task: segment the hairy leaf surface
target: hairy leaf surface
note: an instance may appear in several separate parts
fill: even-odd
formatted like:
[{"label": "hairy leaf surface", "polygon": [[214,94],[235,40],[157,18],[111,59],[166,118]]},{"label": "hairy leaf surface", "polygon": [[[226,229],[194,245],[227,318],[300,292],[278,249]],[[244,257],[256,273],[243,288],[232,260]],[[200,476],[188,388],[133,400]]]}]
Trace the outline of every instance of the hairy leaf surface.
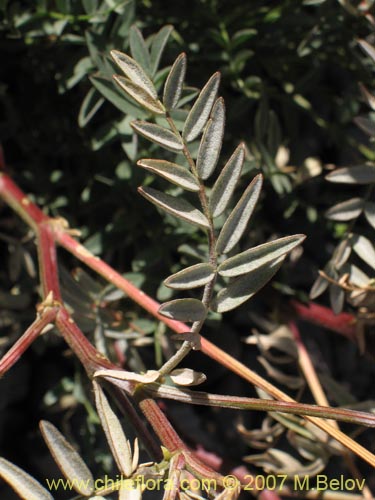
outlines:
[{"label": "hairy leaf surface", "polygon": [[211,264],[207,263],[201,263],[189,267],[182,270],[168,277],[164,282],[165,286],[175,289],[189,289],[203,286],[212,280],[215,274],[215,269]]},{"label": "hairy leaf surface", "polygon": [[206,315],[206,308],[202,302],[197,299],[187,298],[185,299],[178,299],[163,303],[160,307],[158,312],[163,315],[169,318],[181,321],[193,322],[197,321],[201,321]]},{"label": "hairy leaf surface", "polygon": [[214,185],[210,196],[209,209],[213,217],[216,217],[222,214],[226,208],[230,200],[241,173],[244,160],[245,149],[242,142],[236,149],[225,165]]},{"label": "hairy leaf surface", "polygon": [[185,168],[174,163],[163,160],[143,159],[138,161],[137,165],[168,180],[169,181],[187,190],[195,192],[199,191],[200,187],[198,182],[194,176]]},{"label": "hairy leaf surface", "polygon": [[220,254],[229,252],[237,243],[245,230],[259,197],[262,185],[262,175],[258,174],[253,180],[243,194],[241,198],[229,216],[222,229],[217,240],[216,251]]},{"label": "hairy leaf surface", "polygon": [[218,98],[212,110],[211,116],[202,137],[198,153],[196,165],[199,177],[202,179],[208,179],[215,169],[221,150],[224,131],[225,117],[225,108],[223,98]]},{"label": "hairy leaf surface", "polygon": [[325,212],[325,216],[331,220],[340,221],[346,221],[354,219],[358,217],[361,213],[363,209],[364,201],[360,198],[353,198],[339,203],[330,208]]},{"label": "hairy leaf surface", "polygon": [[213,105],[215,101],[220,81],[220,74],[217,72],[211,77],[202,90],[192,108],[190,111],[185,123],[182,135],[187,142],[193,141],[200,133],[203,129],[209,116]]},{"label": "hairy leaf surface", "polygon": [[146,74],[140,65],[133,59],[126,54],[123,53],[116,50],[112,50],[111,55],[114,61],[128,78],[149,93],[152,98],[157,99],[157,93],[155,88],[151,80]]},{"label": "hairy leaf surface", "polygon": [[366,184],[375,183],[375,166],[371,165],[358,165],[360,166],[346,167],[337,169],[330,173],[325,177],[328,181],[332,182],[352,184]]},{"label": "hairy leaf surface", "polygon": [[249,299],[271,279],[281,266],[286,256],[283,256],[254,270],[253,271],[234,280],[225,288],[219,292],[214,302],[213,309],[214,310],[220,313],[232,310],[242,304]]},{"label": "hairy leaf surface", "polygon": [[182,92],[186,71],[187,61],[186,55],[187,54],[183,53],[178,56],[173,65],[169,73],[164,86],[163,102],[166,108],[170,110],[176,107],[180,99]]},{"label": "hairy leaf surface", "polygon": [[190,223],[201,227],[207,229],[209,228],[209,223],[205,215],[187,201],[181,198],[177,198],[154,189],[149,187],[140,187],[138,189],[139,193],[152,203],[169,213]]},{"label": "hairy leaf surface", "polygon": [[148,92],[147,92],[141,87],[130,80],[122,76],[114,75],[113,77],[115,81],[128,95],[135,100],[141,105],[153,113],[158,114],[165,114],[165,110],[159,101],[152,98]]},{"label": "hairy leaf surface", "polygon": [[150,50],[152,69],[152,75],[154,75],[157,71],[160,61],[163,52],[169,38],[173,30],[174,29],[172,25],[164,25],[154,37],[151,44],[151,50]]},{"label": "hairy leaf surface", "polygon": [[19,496],[21,498],[25,500],[54,500],[51,494],[35,479],[20,468],[3,458],[0,458],[0,477],[9,484],[12,488]]},{"label": "hairy leaf surface", "polygon": [[131,123],[132,128],[141,135],[151,141],[156,143],[165,148],[174,152],[180,152],[183,148],[183,144],[179,136],[176,135],[171,131],[159,125],[144,121],[136,120]]},{"label": "hairy leaf surface", "polygon": [[373,245],[369,239],[362,235],[352,234],[351,239],[353,249],[359,257],[371,267],[375,269],[375,250]]},{"label": "hairy leaf surface", "polygon": [[129,34],[129,38],[130,50],[133,57],[140,65],[140,66],[146,70],[149,75],[151,72],[151,64],[150,55],[141,31],[134,25],[130,29]]},{"label": "hairy leaf surface", "polygon": [[66,478],[71,481],[74,489],[81,495],[86,496],[91,495],[94,491],[94,479],[90,471],[84,461],[73,447],[65,438],[54,425],[47,421],[41,421],[39,425],[44,439],[55,461]]},{"label": "hairy leaf surface", "polygon": [[298,245],[305,239],[305,235],[297,234],[298,235],[289,236],[254,247],[226,260],[219,266],[218,271],[222,276],[233,277],[247,273],[276,259],[289,252]]}]

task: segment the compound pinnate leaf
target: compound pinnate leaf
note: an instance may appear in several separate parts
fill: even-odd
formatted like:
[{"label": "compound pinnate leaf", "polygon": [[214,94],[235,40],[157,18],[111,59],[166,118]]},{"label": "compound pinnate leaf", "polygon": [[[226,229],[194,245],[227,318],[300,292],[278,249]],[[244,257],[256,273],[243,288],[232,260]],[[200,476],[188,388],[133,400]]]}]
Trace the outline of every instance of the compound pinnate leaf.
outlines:
[{"label": "compound pinnate leaf", "polygon": [[190,223],[209,230],[209,223],[205,215],[187,201],[181,198],[177,198],[154,189],[149,187],[140,187],[138,189],[139,193],[152,203],[169,213]]},{"label": "compound pinnate leaf", "polygon": [[375,203],[371,202],[366,202],[364,206],[364,214],[369,224],[374,228],[375,228]]},{"label": "compound pinnate leaf", "polygon": [[169,38],[173,30],[174,29],[172,25],[166,25],[160,29],[159,32],[154,35],[151,45],[151,55],[152,73],[153,75],[157,72],[162,54]]},{"label": "compound pinnate leaf", "polygon": [[244,145],[242,142],[236,149],[225,165],[214,185],[210,196],[209,207],[211,213],[214,218],[222,214],[226,208],[230,200],[241,173],[245,155],[245,150]]},{"label": "compound pinnate leaf", "polygon": [[327,181],[333,182],[351,184],[366,184],[375,183],[375,166],[371,165],[358,165],[360,166],[345,167],[337,169],[330,173],[325,177]]},{"label": "compound pinnate leaf", "polygon": [[207,121],[216,98],[217,93],[220,81],[220,74],[217,72],[211,77],[202,90],[192,108],[190,111],[185,123],[182,135],[187,142],[193,141],[200,133],[203,129]]},{"label": "compound pinnate leaf", "polygon": [[326,211],[325,214],[326,217],[332,220],[339,221],[346,221],[354,219],[358,217],[361,213],[363,209],[364,203],[361,198],[354,198],[338,203]]},{"label": "compound pinnate leaf", "polygon": [[119,420],[111,408],[107,399],[100,385],[94,380],[93,382],[96,406],[100,420],[110,448],[116,463],[120,471],[128,478],[132,473],[133,469],[132,456],[129,442],[126,438]]},{"label": "compound pinnate leaf", "polygon": [[225,108],[223,98],[218,98],[212,110],[211,116],[202,137],[198,153],[196,165],[198,174],[201,179],[208,179],[214,170],[216,166],[221,150],[224,131],[225,117]]},{"label": "compound pinnate leaf", "polygon": [[271,279],[281,266],[285,256],[284,256],[258,268],[253,271],[234,280],[228,286],[219,292],[213,304],[213,310],[220,313],[232,310],[242,304],[249,299]]},{"label": "compound pinnate leaf", "polygon": [[138,133],[153,142],[154,142],[163,147],[174,152],[180,152],[183,148],[183,144],[179,136],[176,135],[171,131],[161,126],[155,124],[140,120],[136,120],[131,123],[132,128]]},{"label": "compound pinnate leaf", "polygon": [[144,39],[142,34],[138,28],[134,25],[130,28],[129,35],[130,50],[133,57],[140,65],[143,68],[150,74],[151,72],[151,66],[150,55]]},{"label": "compound pinnate leaf", "polygon": [[189,267],[182,270],[168,277],[164,282],[165,286],[175,289],[190,289],[203,286],[210,282],[215,275],[215,269],[211,264],[207,263],[201,263]]},{"label": "compound pinnate leaf", "polygon": [[3,458],[0,458],[0,477],[11,486],[13,490],[17,493],[19,497],[25,500],[53,500],[52,495],[35,479],[20,468]]},{"label": "compound pinnate leaf", "polygon": [[218,271],[220,275],[228,277],[235,277],[252,271],[257,268],[270,262],[284,255],[300,244],[305,239],[305,235],[299,234],[286,237],[254,247],[226,260],[219,266]]},{"label": "compound pinnate leaf", "polygon": [[245,230],[259,197],[262,185],[263,176],[259,173],[253,180],[243,194],[241,198],[230,214],[219,235],[216,246],[216,251],[220,254],[229,252],[237,243]]},{"label": "compound pinnate leaf", "polygon": [[163,160],[147,159],[142,159],[137,162],[137,165],[164,178],[188,191],[198,192],[200,188],[199,184],[195,177],[185,168],[174,163]]},{"label": "compound pinnate leaf", "polygon": [[187,298],[185,299],[178,299],[163,303],[160,307],[158,311],[162,315],[175,320],[182,321],[191,322],[200,321],[205,318],[206,314],[206,308],[200,300],[191,298]]},{"label": "compound pinnate leaf", "polygon": [[145,108],[155,114],[165,114],[165,110],[161,103],[150,96],[150,94],[144,90],[144,89],[127,78],[117,75],[113,76],[115,82],[132,98]]},{"label": "compound pinnate leaf", "polygon": [[39,425],[44,439],[55,461],[66,478],[71,481],[74,489],[81,495],[86,496],[91,495],[94,491],[94,479],[90,471],[84,461],[73,447],[58,430],[54,425],[47,421],[41,421]]},{"label": "compound pinnate leaf", "polygon": [[366,263],[371,267],[375,269],[375,250],[373,245],[370,240],[362,235],[353,234],[351,237],[351,242],[353,249],[358,256]]},{"label": "compound pinnate leaf", "polygon": [[157,99],[157,93],[155,88],[151,80],[146,74],[140,65],[133,59],[127,55],[123,53],[116,50],[112,50],[111,55],[114,61],[129,79],[149,93],[152,98]]},{"label": "compound pinnate leaf", "polygon": [[169,73],[164,86],[163,102],[166,108],[171,110],[176,107],[180,99],[182,92],[186,71],[187,61],[185,52],[178,56],[173,65]]}]

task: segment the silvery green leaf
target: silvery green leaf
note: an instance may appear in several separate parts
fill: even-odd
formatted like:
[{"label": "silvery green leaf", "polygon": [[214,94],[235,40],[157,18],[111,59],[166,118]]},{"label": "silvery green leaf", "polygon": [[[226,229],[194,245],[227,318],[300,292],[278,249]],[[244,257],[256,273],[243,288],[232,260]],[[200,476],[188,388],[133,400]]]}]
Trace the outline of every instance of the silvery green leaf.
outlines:
[{"label": "silvery green leaf", "polygon": [[129,33],[129,37],[130,49],[132,56],[140,65],[140,66],[146,70],[149,75],[151,72],[151,66],[150,55],[144,39],[139,29],[134,25],[130,29]]},{"label": "silvery green leaf", "polygon": [[375,63],[375,51],[374,47],[364,40],[358,40],[358,42],[361,47],[371,58]]},{"label": "silvery green leaf", "polygon": [[210,118],[203,134],[198,152],[196,164],[198,175],[201,179],[208,179],[215,169],[221,150],[224,131],[225,117],[225,110],[224,101],[222,98],[218,98],[212,110]]},{"label": "silvery green leaf", "polygon": [[0,477],[11,486],[13,490],[17,493],[19,497],[25,500],[53,500],[52,495],[35,479],[20,468],[3,458],[0,458]]},{"label": "silvery green leaf", "polygon": [[228,259],[221,264],[218,269],[219,274],[226,277],[235,277],[252,271],[257,268],[266,264],[284,255],[289,252],[298,245],[305,239],[305,235],[299,234],[282,238],[251,248]]},{"label": "silvery green leaf", "polygon": [[71,481],[74,488],[80,495],[87,496],[91,495],[94,491],[94,479],[90,471],[84,461],[73,447],[58,430],[54,425],[47,421],[42,420],[39,425],[44,439],[55,461],[66,478]]},{"label": "silvery green leaf", "polygon": [[183,299],[178,299],[163,303],[160,307],[158,311],[162,315],[175,320],[191,322],[200,321],[205,318],[206,314],[206,308],[200,300],[191,298],[187,298]]},{"label": "silvery green leaf", "polygon": [[193,386],[198,385],[206,381],[207,378],[205,374],[201,372],[197,372],[191,369],[187,368],[183,368],[179,369],[175,369],[170,373],[170,377],[173,382],[177,385],[186,386]]},{"label": "silvery green leaf", "polygon": [[168,277],[164,282],[165,286],[175,289],[189,289],[203,286],[210,282],[215,275],[215,269],[211,264],[207,263],[201,263],[189,267],[182,270]]},{"label": "silvery green leaf", "polygon": [[189,191],[198,192],[200,188],[199,184],[195,177],[185,168],[174,163],[163,160],[145,159],[137,161],[137,165],[153,173],[157,174],[171,182]]},{"label": "silvery green leaf", "polygon": [[359,287],[367,286],[369,284],[370,280],[369,276],[368,276],[360,269],[356,266],[354,265],[350,265],[349,276],[350,274],[350,282]]},{"label": "silvery green leaf", "polygon": [[333,284],[331,284],[329,288],[329,292],[331,308],[335,314],[339,314],[342,310],[344,305],[345,296],[345,292],[344,291],[340,286]]},{"label": "silvery green leaf", "polygon": [[180,99],[182,92],[186,71],[187,62],[185,53],[183,53],[178,56],[173,65],[169,73],[164,86],[163,102],[166,108],[170,110],[176,107]]},{"label": "silvery green leaf", "polygon": [[225,165],[214,185],[210,195],[209,208],[214,218],[222,214],[226,208],[229,202],[234,190],[241,173],[243,163],[245,154],[245,148],[242,142],[236,149]]},{"label": "silvery green leaf", "polygon": [[171,214],[192,224],[207,229],[209,228],[209,223],[205,215],[187,201],[181,198],[177,198],[149,187],[142,187],[138,189],[139,193],[152,203]]},{"label": "silvery green leaf", "polygon": [[217,72],[211,77],[202,90],[189,113],[185,123],[182,135],[187,142],[193,141],[200,133],[203,129],[209,116],[213,105],[215,101],[220,81],[220,74]]},{"label": "silvery green leaf", "polygon": [[350,256],[352,250],[348,240],[344,238],[337,247],[334,253],[332,260],[333,265],[336,270],[340,269],[347,261]]},{"label": "silvery green leaf", "polygon": [[161,57],[164,50],[166,44],[173,30],[174,29],[172,25],[166,25],[160,29],[159,32],[154,35],[151,45],[151,57],[152,71],[152,75],[155,75],[158,69]]},{"label": "silvery green leaf", "polygon": [[329,284],[328,280],[327,280],[322,276],[319,275],[317,279],[315,281],[310,291],[309,295],[310,299],[314,299],[318,297],[328,288]]},{"label": "silvery green leaf", "polygon": [[113,77],[116,83],[132,98],[139,103],[139,104],[153,113],[158,114],[165,114],[165,110],[160,101],[156,100],[150,96],[150,94],[141,87],[130,80],[122,76],[114,75]]},{"label": "silvery green leaf", "polygon": [[357,197],[358,198],[352,198],[343,202],[341,202],[328,209],[325,213],[326,217],[332,220],[339,221],[346,221],[354,219],[358,217],[362,213],[364,203],[362,199]]},{"label": "silvery green leaf", "polygon": [[244,232],[258,200],[262,185],[262,175],[258,174],[253,180],[243,194],[241,198],[230,214],[219,235],[216,246],[216,251],[220,254],[229,252],[234,247],[241,237]]},{"label": "silvery green leaf", "polygon": [[220,313],[229,311],[239,306],[249,299],[271,279],[281,266],[282,263],[285,257],[280,257],[274,261],[258,268],[250,273],[237,278],[226,287],[219,292],[213,304],[213,310]]},{"label": "silvery green leaf", "polygon": [[165,148],[174,152],[180,152],[183,148],[183,144],[179,136],[176,135],[171,131],[159,125],[140,120],[136,120],[131,123],[131,125],[136,132],[153,142],[154,142]]},{"label": "silvery green leaf", "polygon": [[374,228],[375,228],[375,203],[371,202],[365,202],[364,209],[364,214],[369,224]]},{"label": "silvery green leaf", "polygon": [[351,241],[353,249],[361,259],[365,262],[371,267],[375,269],[375,252],[374,247],[370,240],[362,235],[358,235],[354,234],[351,237]]},{"label": "silvery green leaf", "polygon": [[135,487],[137,486],[132,487],[129,483],[129,486],[125,485],[121,488],[119,489],[119,493],[118,500],[141,500],[143,495],[142,492],[141,487]]},{"label": "silvery green leaf", "polygon": [[329,181],[333,182],[351,184],[369,184],[375,182],[375,166],[368,164],[356,166],[340,168],[335,170],[324,177]]},{"label": "silvery green leaf", "polygon": [[111,55],[114,61],[129,79],[149,93],[152,98],[157,99],[157,93],[155,88],[151,80],[146,74],[140,65],[133,59],[127,55],[123,53],[116,50],[112,50]]},{"label": "silvery green leaf", "polygon": [[133,471],[132,457],[130,445],[129,441],[126,438],[119,420],[112,410],[100,384],[93,380],[96,408],[111,451],[119,470],[127,477],[131,475]]},{"label": "silvery green leaf", "polygon": [[365,133],[371,137],[375,136],[375,122],[370,119],[365,117],[360,116],[355,118],[354,117],[354,121],[358,127],[364,131]]}]

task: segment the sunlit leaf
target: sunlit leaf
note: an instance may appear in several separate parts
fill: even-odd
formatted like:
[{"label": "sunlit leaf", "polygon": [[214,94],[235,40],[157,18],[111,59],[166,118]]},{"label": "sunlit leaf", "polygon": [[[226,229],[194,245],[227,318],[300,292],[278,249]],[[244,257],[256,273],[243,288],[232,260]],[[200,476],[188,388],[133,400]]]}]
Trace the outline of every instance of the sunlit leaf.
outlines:
[{"label": "sunlit leaf", "polygon": [[203,286],[210,282],[213,278],[215,274],[215,269],[211,264],[205,263],[201,263],[189,267],[182,270],[168,277],[164,282],[165,286],[175,289],[189,289]]},{"label": "sunlit leaf", "polygon": [[335,170],[327,175],[326,174],[326,179],[331,182],[343,183],[352,184],[369,184],[375,182],[375,165],[365,165],[367,164],[357,166],[340,168]]},{"label": "sunlit leaf", "polygon": [[72,485],[77,492],[81,495],[87,496],[92,494],[94,490],[94,479],[90,471],[84,461],[73,447],[58,430],[54,425],[47,421],[41,421],[39,425],[44,439],[55,461],[64,475],[68,480],[72,481]]},{"label": "sunlit leaf", "polygon": [[151,80],[146,74],[140,65],[133,59],[127,55],[123,53],[116,50],[112,50],[111,55],[114,61],[128,78],[136,84],[144,89],[153,99],[157,99],[157,93],[155,88]]},{"label": "sunlit leaf", "polygon": [[129,41],[131,53],[133,57],[140,65],[140,66],[146,70],[149,75],[151,72],[151,66],[150,55],[144,39],[139,29],[134,25],[129,29]]},{"label": "sunlit leaf", "polygon": [[124,480],[124,485],[119,490],[119,495],[118,500],[141,500],[143,495],[142,492],[141,487],[137,487],[135,483],[133,488],[130,483],[128,486]]},{"label": "sunlit leaf", "polygon": [[172,109],[176,107],[180,99],[182,92],[186,71],[187,62],[185,53],[183,53],[178,56],[173,65],[169,73],[165,84],[163,98],[163,103],[167,109]]},{"label": "sunlit leaf", "polygon": [[262,185],[262,175],[258,174],[253,180],[243,194],[241,198],[230,214],[219,235],[216,246],[216,251],[220,254],[229,252],[237,243],[245,230],[259,197]]},{"label": "sunlit leaf", "polygon": [[365,117],[360,116],[355,118],[354,117],[354,121],[358,127],[371,137],[375,136],[375,122],[370,119]]},{"label": "sunlit leaf", "polygon": [[101,386],[94,380],[93,382],[96,406],[111,452],[120,471],[128,478],[132,473],[132,455],[129,441],[126,438],[120,422],[115,414],[112,410]]},{"label": "sunlit leaf", "polygon": [[212,307],[215,311],[220,313],[232,310],[240,305],[249,299],[270,280],[279,269],[285,257],[281,257],[256,269],[250,273],[235,279],[225,288],[220,291],[217,296]]},{"label": "sunlit leaf", "polygon": [[222,214],[226,208],[230,200],[238,180],[240,176],[244,159],[244,155],[245,151],[243,142],[236,149],[225,165],[215,183],[210,196],[209,207],[213,217],[216,217]]},{"label": "sunlit leaf", "polygon": [[177,385],[186,386],[195,386],[205,382],[207,377],[204,373],[198,372],[188,368],[182,368],[180,369],[176,369],[171,372],[170,375],[171,380]]},{"label": "sunlit leaf", "polygon": [[183,144],[179,136],[176,135],[171,131],[159,125],[151,123],[144,121],[136,120],[131,123],[132,128],[138,133],[149,140],[156,143],[165,148],[174,152],[180,152],[183,148]]},{"label": "sunlit leaf", "polygon": [[360,198],[353,198],[339,203],[330,208],[325,212],[325,216],[331,220],[340,221],[346,221],[354,219],[358,217],[361,213],[363,209],[364,201]]},{"label": "sunlit leaf", "polygon": [[289,252],[298,245],[305,239],[305,235],[298,234],[296,235],[286,237],[254,247],[226,260],[219,266],[218,271],[222,276],[233,277],[250,272],[258,267],[268,263],[281,256]]},{"label": "sunlit leaf", "polygon": [[142,187],[138,189],[139,193],[152,203],[171,214],[190,223],[206,229],[209,229],[209,223],[205,215],[187,201],[181,198],[177,198],[154,189],[149,187]]},{"label": "sunlit leaf", "polygon": [[206,308],[202,302],[197,299],[188,298],[184,299],[178,299],[163,303],[160,307],[158,311],[162,315],[175,320],[193,322],[197,321],[201,321],[206,315]]},{"label": "sunlit leaf", "polygon": [[114,80],[129,96],[135,100],[142,106],[153,113],[158,114],[165,114],[165,110],[161,103],[150,96],[150,94],[141,87],[130,80],[122,76],[114,75]]},{"label": "sunlit leaf", "polygon": [[371,202],[365,202],[364,209],[364,214],[369,224],[374,228],[375,228],[375,203]]},{"label": "sunlit leaf", "polygon": [[213,105],[215,101],[220,81],[220,73],[215,73],[209,80],[201,91],[186,120],[183,131],[183,137],[188,142],[193,141],[200,133],[203,129],[209,116]]},{"label": "sunlit leaf", "polygon": [[345,293],[344,291],[339,285],[331,284],[329,288],[329,292],[330,302],[332,309],[335,314],[339,314],[342,310],[344,305],[345,297]]},{"label": "sunlit leaf", "polygon": [[119,91],[112,81],[98,75],[90,76],[90,81],[99,92],[102,95],[122,112],[129,115],[140,118],[146,117],[146,112],[141,109],[131,102],[130,102],[128,97],[124,93]]},{"label": "sunlit leaf", "polygon": [[31,476],[15,465],[1,457],[0,460],[0,477],[11,486],[14,491],[19,495],[19,497],[25,500],[53,500],[52,495],[37,481]]},{"label": "sunlit leaf", "polygon": [[168,180],[169,181],[187,190],[191,191],[198,192],[200,188],[199,184],[195,177],[184,167],[182,167],[174,163],[163,160],[145,159],[137,161],[137,165]]},{"label": "sunlit leaf", "polygon": [[212,110],[211,115],[201,140],[196,163],[197,170],[198,174],[201,179],[208,179],[215,169],[221,150],[224,131],[225,117],[225,108],[223,98],[218,98]]},{"label": "sunlit leaf", "polygon": [[361,47],[371,58],[375,63],[375,48],[367,42],[364,40],[359,40],[358,42]]},{"label": "sunlit leaf", "polygon": [[153,76],[157,72],[162,54],[170,36],[173,30],[173,25],[164,25],[159,31],[153,38],[151,45],[151,51],[150,49],[151,54],[152,74]]},{"label": "sunlit leaf", "polygon": [[373,245],[369,239],[362,235],[353,234],[351,237],[351,241],[353,249],[361,259],[365,262],[371,267],[375,269],[375,250]]}]

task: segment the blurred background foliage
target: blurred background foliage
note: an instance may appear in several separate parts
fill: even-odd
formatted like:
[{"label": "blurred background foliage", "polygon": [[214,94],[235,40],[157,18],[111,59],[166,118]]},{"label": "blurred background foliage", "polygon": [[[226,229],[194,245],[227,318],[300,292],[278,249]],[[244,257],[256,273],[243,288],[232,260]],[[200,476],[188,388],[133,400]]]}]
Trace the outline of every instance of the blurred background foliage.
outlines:
[{"label": "blurred background foliage", "polygon": [[[240,339],[254,325],[263,330],[282,322],[280,293],[306,299],[319,269],[325,265],[348,228],[348,220],[327,220],[323,212],[343,199],[352,187],[339,187],[325,181],[324,175],[336,165],[345,166],[375,160],[370,138],[352,122],[361,113],[372,119],[357,83],[373,88],[373,61],[358,45],[358,38],[374,42],[373,1],[315,0],[252,1],[194,0],[190,2],[155,0],[0,0],[0,49],[1,53],[0,114],[0,136],[10,174],[51,215],[66,218],[71,228],[79,228],[85,245],[159,300],[167,300],[169,291],[160,284],[167,275],[194,260],[194,254],[204,243],[196,230],[156,211],[137,194],[138,184],[161,183],[136,167],[136,159],[155,156],[154,147],[133,136],[130,121],[147,115],[122,95],[111,82],[113,67],[107,56],[112,48],[127,52],[136,50],[139,27],[151,49],[150,70],[160,88],[174,59],[182,50],[188,54],[187,103],[215,70],[222,72],[221,94],[225,98],[227,111],[226,133],[222,156],[226,160],[241,140],[248,146],[242,185],[246,185],[260,168],[266,178],[261,204],[244,245],[255,245],[273,237],[296,233],[307,233],[303,255],[297,255],[284,265],[273,286],[233,314],[220,328],[220,316],[213,317],[205,332],[210,336],[215,329],[215,341],[236,354],[244,351]],[[145,335],[156,339],[162,332],[131,303],[79,269],[73,276],[63,269],[62,274],[66,297],[83,329],[106,351],[106,338],[116,338],[116,332],[125,330],[127,347],[148,345]],[[4,346],[16,338],[33,317],[38,292],[32,236],[9,210],[1,206],[0,234],[1,254],[6,266],[1,266],[1,319],[5,334]],[[95,418],[74,369],[74,363],[68,355],[53,368],[47,394],[45,386],[34,390],[43,392],[45,407],[70,408],[82,401],[88,421],[94,426]],[[48,344],[59,353],[59,340],[39,340],[30,356],[37,360]],[[373,229],[360,219],[356,223],[356,232],[373,240]],[[160,362],[160,345],[156,341],[153,353],[143,356],[150,364]],[[351,368],[346,364],[329,372],[339,379],[339,370],[350,370],[359,378],[355,360]],[[18,394],[1,400],[3,407],[26,396],[21,388]],[[242,392],[237,383],[229,377],[222,390]],[[367,371],[359,382],[362,398],[370,382]],[[321,364],[336,362],[337,340],[327,349],[333,358]],[[212,366],[195,353],[191,363]],[[135,370],[143,366],[134,348]],[[67,364],[71,376],[60,380]],[[255,356],[246,351],[243,355],[249,363]],[[65,401],[61,407],[61,394],[72,396]],[[86,447],[96,447],[89,436]],[[29,402],[39,416],[40,408]],[[29,374],[31,365],[21,365]],[[77,264],[66,259],[66,267]],[[214,379],[221,375],[217,367]]]}]

